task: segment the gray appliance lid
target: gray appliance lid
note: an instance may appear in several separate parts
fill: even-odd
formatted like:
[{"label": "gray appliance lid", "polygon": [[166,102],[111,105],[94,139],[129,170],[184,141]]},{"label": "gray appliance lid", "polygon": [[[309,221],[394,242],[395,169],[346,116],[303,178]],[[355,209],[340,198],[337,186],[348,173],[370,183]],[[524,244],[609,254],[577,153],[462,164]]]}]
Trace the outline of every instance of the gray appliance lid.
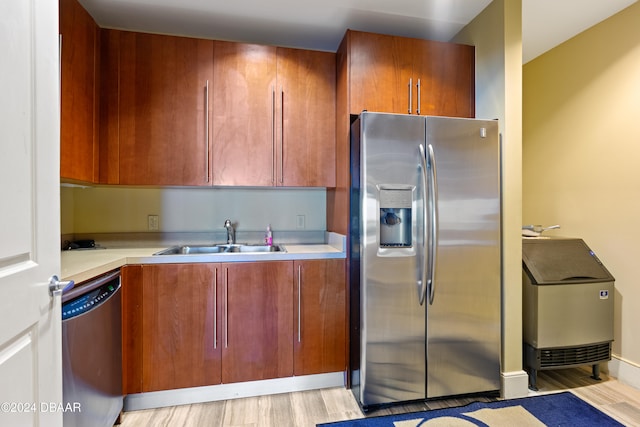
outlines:
[{"label": "gray appliance lid", "polygon": [[607,282],[615,280],[609,272],[582,239],[523,239],[523,267],[533,284],[542,285],[580,283]]}]

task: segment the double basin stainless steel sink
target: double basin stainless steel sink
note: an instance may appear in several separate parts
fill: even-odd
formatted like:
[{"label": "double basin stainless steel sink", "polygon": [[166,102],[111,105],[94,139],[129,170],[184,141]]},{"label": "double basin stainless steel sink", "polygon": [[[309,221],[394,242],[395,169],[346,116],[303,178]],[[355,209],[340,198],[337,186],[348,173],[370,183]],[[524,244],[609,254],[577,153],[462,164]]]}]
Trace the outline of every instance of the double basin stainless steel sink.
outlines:
[{"label": "double basin stainless steel sink", "polygon": [[173,246],[153,254],[154,255],[198,255],[215,254],[238,253],[245,253],[249,254],[254,253],[277,252],[286,252],[285,246],[279,245],[248,244],[217,244],[213,245],[181,245]]}]

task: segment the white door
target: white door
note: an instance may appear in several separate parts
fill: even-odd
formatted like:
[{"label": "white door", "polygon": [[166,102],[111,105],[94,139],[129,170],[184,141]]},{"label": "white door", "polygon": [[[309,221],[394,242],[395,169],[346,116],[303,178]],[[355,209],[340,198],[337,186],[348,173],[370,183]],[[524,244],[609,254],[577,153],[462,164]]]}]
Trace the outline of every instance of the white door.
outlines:
[{"label": "white door", "polygon": [[59,231],[59,79],[58,0],[1,0],[0,5],[0,51],[2,58],[0,69],[0,426],[62,426],[62,381],[60,296],[52,298],[49,293],[49,277],[60,272]]}]

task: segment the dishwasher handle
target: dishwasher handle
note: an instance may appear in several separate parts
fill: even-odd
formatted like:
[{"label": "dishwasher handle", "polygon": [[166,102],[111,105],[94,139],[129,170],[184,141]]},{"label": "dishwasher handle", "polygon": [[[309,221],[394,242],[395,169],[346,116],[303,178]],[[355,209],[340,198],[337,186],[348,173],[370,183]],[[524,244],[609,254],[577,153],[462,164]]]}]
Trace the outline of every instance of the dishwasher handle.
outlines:
[{"label": "dishwasher handle", "polygon": [[63,296],[62,301],[63,303],[69,300],[80,296],[100,287],[105,284],[115,279],[119,279],[120,275],[120,270],[118,269],[102,276],[97,277],[97,278],[79,286],[77,286],[67,292],[63,292]]}]

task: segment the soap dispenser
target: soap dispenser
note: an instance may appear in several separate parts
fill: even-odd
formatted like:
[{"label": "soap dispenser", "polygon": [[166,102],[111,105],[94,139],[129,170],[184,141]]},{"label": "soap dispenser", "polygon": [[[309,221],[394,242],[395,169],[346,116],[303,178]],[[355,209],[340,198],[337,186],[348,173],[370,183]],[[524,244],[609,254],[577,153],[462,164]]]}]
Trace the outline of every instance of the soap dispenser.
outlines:
[{"label": "soap dispenser", "polygon": [[272,232],[270,224],[269,224],[266,231],[265,236],[265,244],[269,246],[272,246],[273,242]]}]

